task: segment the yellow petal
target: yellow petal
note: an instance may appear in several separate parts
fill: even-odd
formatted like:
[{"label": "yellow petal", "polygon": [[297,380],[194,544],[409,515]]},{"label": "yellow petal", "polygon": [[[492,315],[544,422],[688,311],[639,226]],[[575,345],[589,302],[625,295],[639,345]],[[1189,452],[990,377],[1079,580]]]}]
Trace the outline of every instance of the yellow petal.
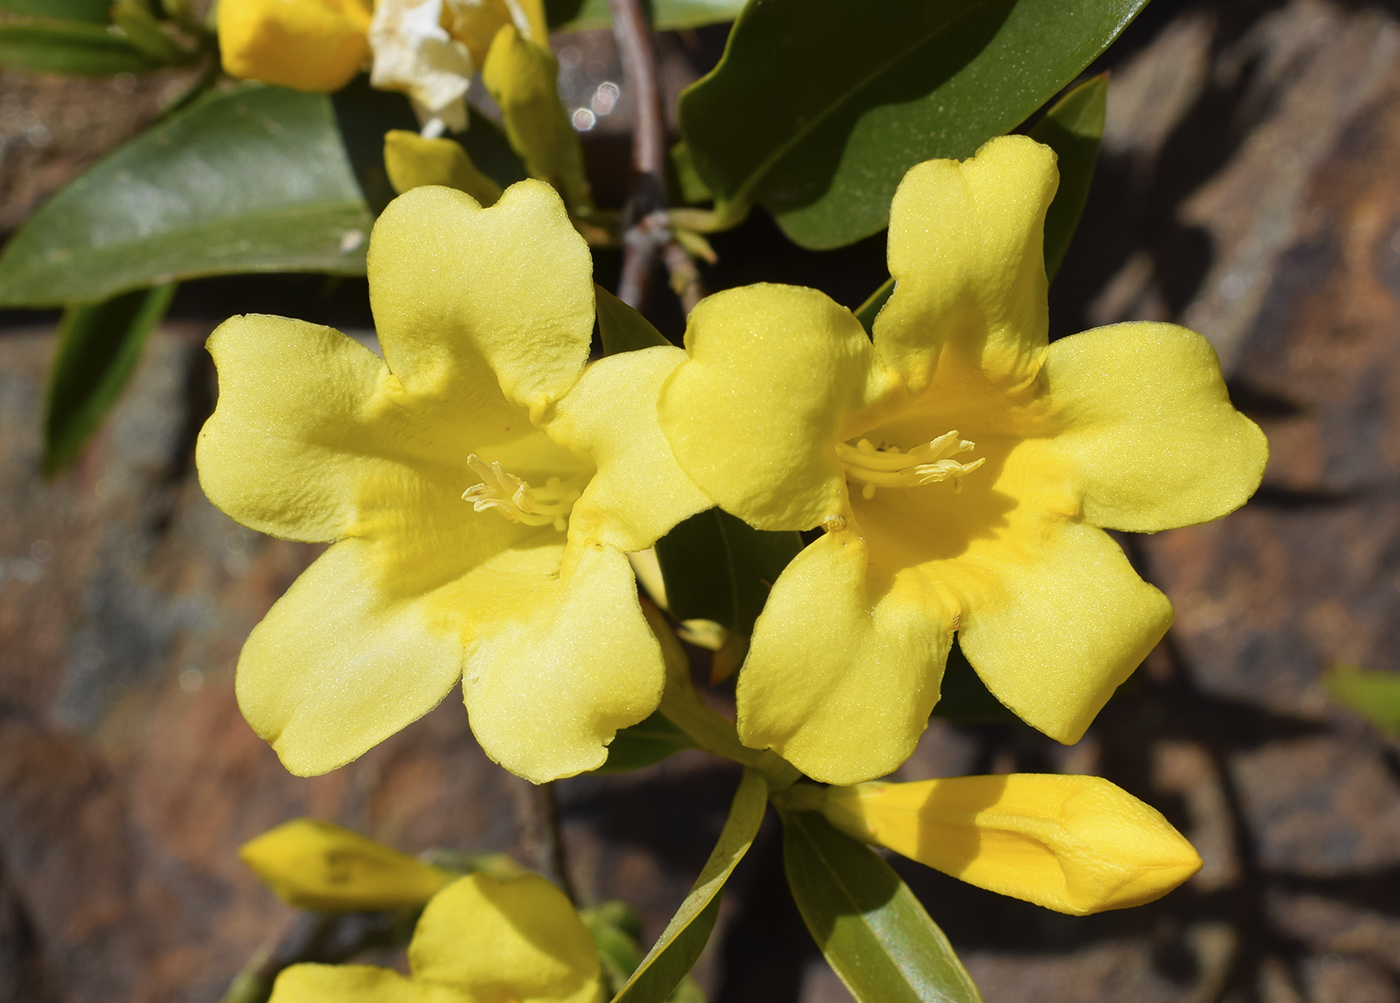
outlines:
[{"label": "yellow petal", "polygon": [[760,529],[808,529],[845,510],[845,473],[834,449],[870,393],[872,354],[869,339],[851,313],[814,289],[760,283],[708,296],[691,312],[685,341],[689,357],[663,387],[660,404],[661,425],[683,470],[721,507]]},{"label": "yellow petal", "polygon": [[888,258],[896,289],[874,324],[875,343],[883,361],[904,374],[912,393],[926,388],[936,368],[952,360],[971,377],[1004,387],[1024,386],[1034,379],[1047,345],[1048,318],[1043,253],[1043,220],[1058,183],[1054,152],[1026,137],[1008,136],[990,140],[968,161],[936,160],[915,165],[903,178],[891,206]]},{"label": "yellow petal", "polygon": [[1093,330],[1056,341],[1049,351],[1045,369],[1053,412],[1065,429],[1044,446],[1071,461],[1083,493],[1083,510],[1086,521],[1114,529],[1149,532],[1216,519],[1242,505],[1258,487],[1268,458],[1267,442],[1259,427],[1231,406],[1214,350],[1203,337],[1182,327],[1156,323],[1128,323]]},{"label": "yellow petal", "polygon": [[560,403],[547,431],[560,444],[591,457],[598,470],[574,508],[569,523],[570,534],[581,541],[596,540],[628,553],[646,549],[679,522],[713,504],[682,472],[658,423],[657,401],[662,383],[686,357],[682,349],[661,346],[607,357],[590,364],[580,381]]},{"label": "yellow petal", "polygon": [[309,541],[330,541],[344,535],[356,520],[358,486],[376,464],[365,449],[384,363],[372,352],[331,328],[278,317],[253,315],[231,318],[216,330],[207,343],[219,372],[219,404],[199,436],[196,458],[201,485],[212,503],[246,526],[281,537]]},{"label": "yellow petal", "polygon": [[870,575],[866,544],[854,530],[828,533],[802,551],[779,577],[756,624],[750,652],[738,680],[738,734],[746,746],[773,749],[807,775],[826,782],[847,783],[883,775],[897,768],[912,752],[935,702],[952,635],[952,617],[938,599],[925,593],[912,576],[883,579]]},{"label": "yellow petal", "polygon": [[587,360],[595,317],[590,252],[570,223],[559,196],[545,184],[526,180],[510,187],[493,207],[484,210],[466,194],[440,187],[415,188],[394,200],[380,217],[371,236],[368,268],[373,309],[380,341],[390,367],[411,393],[428,397],[455,397],[465,404],[498,388],[537,418],[572,386]]},{"label": "yellow petal", "polygon": [[256,80],[311,92],[337,91],[354,77],[370,56],[365,34],[370,22],[369,5],[357,0],[221,0],[217,12],[219,44],[224,69],[231,77]]},{"label": "yellow petal", "polygon": [[858,839],[877,843],[975,885],[1077,916],[1138,905],[1158,899],[1200,869],[1201,857],[1158,811],[1099,777],[1015,774],[950,778],[914,783],[876,783],[827,790],[824,813],[834,825]]},{"label": "yellow petal", "polygon": [[423,904],[454,876],[337,825],[305,817],[281,825],[240,846],[239,857],[285,901],[297,908],[326,911],[356,911],[404,908]]},{"label": "yellow petal", "polygon": [[481,628],[482,635],[469,655],[464,672],[464,694],[472,729],[487,756],[536,784],[594,769],[606,761],[606,746],[619,729],[641,721],[658,707],[665,678],[660,647],[643,617],[630,564],[622,553],[601,543],[570,544],[557,580],[540,579],[535,589],[517,604],[515,617],[503,617]]},{"label": "yellow petal", "polygon": [[484,206],[494,205],[502,193],[500,187],[476,167],[461,144],[448,138],[425,139],[416,133],[402,130],[391,130],[386,133],[384,154],[386,170],[391,184],[398,194],[423,185],[440,185],[463,191]]},{"label": "yellow petal", "polygon": [[461,631],[423,598],[387,591],[373,545],[353,538],[334,545],[303,573],[250,635],[238,663],[236,687],[239,704],[251,727],[274,746],[287,769],[298,775],[317,775],[341,766],[434,708],[454,685],[463,665]]},{"label": "yellow petal", "polygon": [[985,583],[977,600],[965,610],[959,638],[961,649],[994,695],[1029,724],[1063,743],[1076,742],[1115,690],[1162,637],[1172,621],[1172,608],[1166,597],[1138,577],[1115,542],[1102,530],[1076,522],[1046,521],[1038,537],[1023,531],[1009,544],[979,548],[971,556],[985,567]]},{"label": "yellow petal", "polygon": [[501,109],[510,145],[522,158],[530,175],[553,184],[572,208],[587,206],[591,200],[584,172],[580,141],[560,100],[557,83],[559,63],[546,47],[525,37],[512,25],[506,25],[496,33],[482,70],[482,81]]},{"label": "yellow petal", "polygon": [[393,1003],[428,1003],[426,994],[405,977],[389,969],[362,965],[297,964],[284,969],[277,977],[269,1003]]},{"label": "yellow petal", "polygon": [[425,988],[455,990],[471,1001],[511,1000],[520,1003],[591,1003],[604,998],[596,947],[592,937],[562,891],[538,875],[526,875],[503,882],[478,871],[451,884],[431,900],[420,918],[408,953],[414,981]]}]

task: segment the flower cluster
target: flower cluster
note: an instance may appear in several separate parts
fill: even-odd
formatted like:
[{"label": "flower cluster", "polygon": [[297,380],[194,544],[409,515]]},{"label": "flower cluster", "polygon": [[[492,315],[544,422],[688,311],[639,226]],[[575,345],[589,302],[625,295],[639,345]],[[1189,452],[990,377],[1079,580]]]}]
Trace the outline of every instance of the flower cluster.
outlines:
[{"label": "flower cluster", "polygon": [[197,448],[201,480],[211,500],[242,523],[277,536],[332,544],[248,638],[236,684],[243,713],[296,774],[317,774],[340,766],[431,709],[460,680],[472,729],[490,757],[535,783],[598,768],[615,733],[657,710],[665,681],[662,648],[641,607],[628,555],[644,551],[680,521],[715,504],[760,529],[820,531],[774,583],[737,682],[738,737],[748,748],[773,750],[812,779],[845,787],[789,795],[857,838],[874,840],[979,884],[1072,913],[1122,907],[1161,895],[1200,866],[1192,848],[1153,810],[1094,777],[967,778],[916,785],[853,786],[896,770],[925,729],[954,636],[992,693],[1027,722],[1062,742],[1074,742],[1172,621],[1168,599],[1140,579],[1106,529],[1147,532],[1214,519],[1241,505],[1258,485],[1268,453],[1261,431],[1230,405],[1213,349],[1197,334],[1166,323],[1119,324],[1048,343],[1041,228],[1058,180],[1053,152],[1024,137],[1001,137],[964,162],[929,161],[908,172],[892,204],[888,259],[897,287],[868,335],[851,313],[813,289],[762,284],[714,294],[692,312],[684,343],[588,360],[595,308],[589,253],[554,189],[533,180],[510,187],[490,209],[447,187],[415,187],[388,207],[368,250],[371,300],[383,357],[331,329],[275,317],[234,317],[211,336],[221,395]]}]

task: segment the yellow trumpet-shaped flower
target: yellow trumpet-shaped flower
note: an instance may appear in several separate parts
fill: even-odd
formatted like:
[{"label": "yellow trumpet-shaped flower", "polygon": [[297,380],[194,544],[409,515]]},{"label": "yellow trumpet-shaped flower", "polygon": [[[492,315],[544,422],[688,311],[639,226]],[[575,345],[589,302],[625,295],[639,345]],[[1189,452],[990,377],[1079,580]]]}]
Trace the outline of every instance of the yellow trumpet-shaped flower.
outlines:
[{"label": "yellow trumpet-shaped flower", "polygon": [[282,824],[241,846],[239,856],[281,899],[298,908],[325,911],[358,911],[420,906],[453,879],[453,875],[339,826],[305,817]]},{"label": "yellow trumpet-shaped flower", "polygon": [[1166,323],[1128,323],[1048,342],[1042,224],[1058,180],[1053,152],[1024,136],[994,139],[968,161],[931,160],[908,171],[892,204],[888,256],[897,287],[867,336],[851,313],[815,290],[769,284],[725,291],[703,301],[691,315],[685,343],[690,356],[662,388],[662,425],[683,469],[722,507],[760,529],[826,529],[780,575],[756,624],[737,692],[739,737],[750,747],[774,749],[813,778],[849,784],[889,773],[910,754],[936,701],[953,634],[991,692],[1027,722],[1062,742],[1075,742],[1110,695],[1162,636],[1173,616],[1168,599],[1139,578],[1105,528],[1147,532],[1214,519],[1243,504],[1260,482],[1268,451],[1261,431],[1230,405],[1214,350],[1198,334]]},{"label": "yellow trumpet-shaped flower", "polygon": [[1189,842],[1157,811],[1105,779],[1091,776],[1017,774],[958,777],[911,783],[872,783],[826,789],[822,811],[831,823],[854,838],[876,843],[976,886],[1069,914],[1081,915],[1139,905],[1157,899],[1182,883],[1201,868],[1201,859]]},{"label": "yellow trumpet-shaped flower", "polygon": [[392,202],[375,225],[368,257],[370,296],[383,358],[333,329],[274,316],[233,317],[210,337],[220,381],[219,405],[200,435],[196,458],[202,485],[213,503],[247,526],[288,539],[333,542],[254,629],[240,656],[235,689],[244,715],[295,774],[312,775],[339,767],[433,708],[460,678],[471,726],[487,755],[535,783],[598,767],[616,730],[644,719],[659,703],[664,676],[660,646],[642,614],[626,553],[645,549],[678,521],[710,504],[676,466],[654,415],[660,384],[685,356],[679,348],[659,347],[586,363],[595,318],[590,254],[553,189],[532,179],[513,186],[489,209],[446,187],[417,187]]},{"label": "yellow trumpet-shaped flower", "polygon": [[278,975],[270,1003],[557,1003],[597,1003],[607,998],[593,938],[562,892],[540,876],[526,875],[504,882],[478,872],[453,882],[431,899],[420,917],[408,951],[410,975],[367,965],[297,964]]},{"label": "yellow trumpet-shaped flower", "polygon": [[223,67],[231,77],[251,79],[311,92],[332,92],[346,85],[369,59],[370,49],[365,35],[371,21],[372,4],[367,0],[219,0],[217,26]]}]

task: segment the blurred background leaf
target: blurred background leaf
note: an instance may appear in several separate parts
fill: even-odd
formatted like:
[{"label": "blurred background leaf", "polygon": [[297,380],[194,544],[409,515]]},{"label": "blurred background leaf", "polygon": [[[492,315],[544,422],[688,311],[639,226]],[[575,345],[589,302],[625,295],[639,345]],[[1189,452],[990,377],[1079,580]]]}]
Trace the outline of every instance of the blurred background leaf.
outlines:
[{"label": "blurred background leaf", "polygon": [[695,748],[695,744],[684,732],[658,711],[637,724],[618,731],[613,741],[608,747],[608,757],[603,766],[594,771],[598,773],[613,773],[629,771],[652,765],[684,749]]},{"label": "blurred background leaf", "polygon": [[835,830],[821,815],[811,812],[781,812],[785,871],[795,901],[805,923],[829,963],[859,1003],[981,1003],[980,994],[946,938],[896,872],[875,851]]},{"label": "blurred background leaf", "polygon": [[1057,154],[1060,177],[1059,187],[1047,213],[1044,236],[1045,269],[1048,279],[1053,282],[1074,235],[1091,187],[1105,126],[1108,74],[1100,74],[1075,87],[1063,96],[1028,133],[1032,138],[1051,147]]},{"label": "blurred background leaf", "polygon": [[1059,0],[891,0],[876,7],[834,0],[775,0],[749,6],[737,21],[721,64],[680,96],[681,131],[697,171],[716,196],[721,218],[735,223],[754,202],[767,206],[790,239],[811,250],[839,247],[876,232],[887,224],[890,198],[906,169],[935,157],[967,158],[986,140],[1014,129],[1101,53],[1146,4],[1147,0],[1090,0],[1076,5],[1071,18]]},{"label": "blurred background leaf", "polygon": [[44,419],[44,446],[41,467],[47,477],[62,471],[75,460],[131,376],[149,332],[163,319],[176,287],[170,284],[151,289],[129,292],[99,304],[69,307],[61,319],[56,353],[51,369]]},{"label": "blurred background leaf", "polygon": [[[649,9],[654,27],[664,30],[684,29],[734,20],[744,5],[744,0],[653,0],[643,5]],[[546,0],[546,12],[551,29],[564,31],[603,28],[611,26],[611,17],[607,0]]]},{"label": "blurred background leaf", "polygon": [[0,24],[0,65],[20,70],[100,77],[126,72],[142,72],[157,68],[161,63],[151,59],[129,40],[99,25],[79,22],[50,24]]},{"label": "blurred background leaf", "polygon": [[17,13],[50,18],[93,22],[103,24],[108,24],[111,0],[0,0],[0,8]]},{"label": "blurred background leaf", "polygon": [[344,148],[329,97],[254,85],[208,97],[155,126],[81,175],[29,218],[0,255],[0,306],[48,306],[102,300],[129,290],[200,276],[246,272],[305,271],[362,275],[372,218]]},{"label": "blurred background leaf", "polygon": [[1352,665],[1335,665],[1323,676],[1323,685],[1329,697],[1336,703],[1360,715],[1377,728],[1392,734],[1400,734],[1400,673],[1372,670]]}]

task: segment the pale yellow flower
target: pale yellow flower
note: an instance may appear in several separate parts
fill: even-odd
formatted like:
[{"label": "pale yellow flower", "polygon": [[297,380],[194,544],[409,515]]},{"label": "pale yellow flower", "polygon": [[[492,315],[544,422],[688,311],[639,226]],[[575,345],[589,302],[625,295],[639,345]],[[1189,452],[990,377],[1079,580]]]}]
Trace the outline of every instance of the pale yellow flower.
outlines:
[{"label": "pale yellow flower", "polygon": [[1029,723],[1062,742],[1075,742],[1112,693],[1162,636],[1173,616],[1166,597],[1139,578],[1105,528],[1147,532],[1214,519],[1241,505],[1257,487],[1268,455],[1263,433],[1230,405],[1215,353],[1201,336],[1172,324],[1134,323],[1096,329],[1049,344],[1041,228],[1058,179],[1053,152],[1025,137],[994,139],[969,161],[930,160],[908,171],[892,204],[888,256],[897,287],[868,337],[851,313],[816,290],[770,284],[730,290],[705,299],[689,317],[686,361],[662,388],[661,422],[681,466],[716,503],[762,530],[825,529],[780,575],[758,620],[737,689],[739,734],[747,746],[774,749],[813,778],[849,784],[889,773],[911,753],[934,705],[953,636],[992,693]]},{"label": "pale yellow flower", "polygon": [[209,339],[221,378],[218,407],[201,434],[196,456],[202,485],[212,502],[247,526],[288,539],[335,542],[296,582],[249,637],[239,662],[236,690],[243,713],[294,773],[309,775],[337,768],[433,708],[460,678],[472,728],[489,757],[536,783],[598,767],[616,730],[642,720],[658,706],[664,678],[660,648],[642,613],[626,553],[646,549],[675,523],[709,504],[677,468],[654,417],[659,385],[685,354],[665,346],[586,363],[595,319],[590,254],[551,187],[528,180],[513,186],[489,209],[446,187],[418,187],[390,203],[372,233],[368,262],[371,302],[384,359],[330,328],[277,317],[237,316]]},{"label": "pale yellow flower", "polygon": [[276,979],[270,1003],[556,1003],[599,1003],[607,998],[593,938],[562,892],[540,876],[526,875],[504,882],[479,872],[451,883],[429,901],[418,922],[408,952],[410,975],[367,965],[300,964],[289,967]]},{"label": "pale yellow flower", "polygon": [[971,884],[1076,916],[1140,905],[1165,895],[1200,869],[1202,861],[1192,846],[1160,813],[1107,780],[1092,776],[1014,774],[947,778],[913,783],[872,783],[825,789],[821,809],[831,823],[854,838],[876,843]]}]

